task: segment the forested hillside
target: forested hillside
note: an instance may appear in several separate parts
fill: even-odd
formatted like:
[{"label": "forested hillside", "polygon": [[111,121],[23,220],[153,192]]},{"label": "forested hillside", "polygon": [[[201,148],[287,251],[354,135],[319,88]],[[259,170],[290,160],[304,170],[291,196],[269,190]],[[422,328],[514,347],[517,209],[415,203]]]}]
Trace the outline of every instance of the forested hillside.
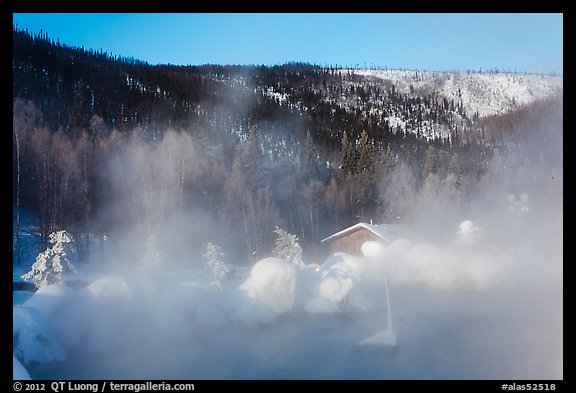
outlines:
[{"label": "forested hillside", "polygon": [[[269,67],[220,65],[186,66],[149,64],[96,51],[64,46],[41,33],[37,35],[13,28],[13,202],[15,214],[15,260],[20,260],[20,215],[25,211],[37,217],[42,249],[47,248],[49,233],[62,228],[73,234],[79,258],[88,260],[91,235],[114,242],[127,232],[143,244],[154,235],[164,253],[180,260],[202,251],[209,240],[253,261],[271,252],[276,225],[297,235],[308,256],[317,252],[321,238],[359,221],[406,223],[440,202],[456,213],[467,210],[468,196],[476,192],[480,182],[509,151],[522,151],[526,139],[534,137],[556,146],[562,142],[562,77],[494,73],[469,74],[351,70],[297,63]],[[544,147],[535,152],[530,144],[531,165],[548,165],[558,159]],[[507,95],[513,85],[515,95]]]}]

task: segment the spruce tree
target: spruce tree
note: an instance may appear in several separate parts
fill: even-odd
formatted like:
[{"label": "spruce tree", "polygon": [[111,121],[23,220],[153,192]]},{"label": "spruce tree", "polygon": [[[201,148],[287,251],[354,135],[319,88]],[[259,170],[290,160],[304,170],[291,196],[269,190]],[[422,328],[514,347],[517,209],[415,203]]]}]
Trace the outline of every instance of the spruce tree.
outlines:
[{"label": "spruce tree", "polygon": [[304,265],[302,258],[302,249],[298,242],[298,239],[295,235],[291,234],[277,226],[275,232],[278,236],[276,242],[276,246],[274,251],[274,255],[279,258],[283,259],[299,267],[303,267]]},{"label": "spruce tree", "polygon": [[52,247],[47,249],[36,257],[36,260],[29,272],[21,276],[24,280],[32,279],[35,286],[39,288],[52,284],[58,284],[62,282],[62,273],[75,271],[74,267],[67,257],[66,250],[66,245],[72,241],[72,237],[68,232],[61,230],[62,231],[52,232],[49,237]]},{"label": "spruce tree", "polygon": [[354,174],[356,163],[356,159],[355,154],[356,152],[352,142],[348,140],[348,136],[345,130],[341,141],[341,163],[340,170],[341,180],[345,180],[348,175]]}]

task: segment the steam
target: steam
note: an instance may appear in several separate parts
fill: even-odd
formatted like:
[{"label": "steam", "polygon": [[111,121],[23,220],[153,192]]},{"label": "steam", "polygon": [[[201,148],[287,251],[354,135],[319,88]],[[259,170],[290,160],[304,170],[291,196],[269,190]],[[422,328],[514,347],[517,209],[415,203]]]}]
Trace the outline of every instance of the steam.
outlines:
[{"label": "steam", "polygon": [[[47,365],[34,356],[27,366],[32,378],[63,379],[131,378],[136,379],[259,378],[496,379],[563,379],[563,251],[563,211],[562,122],[554,118],[530,135],[516,151],[505,151],[495,158],[486,174],[460,198],[461,204],[440,203],[444,195],[436,195],[432,205],[412,194],[400,196],[396,208],[408,213],[412,206],[418,213],[403,229],[402,236],[388,245],[364,244],[365,257],[332,262],[304,260],[315,266],[299,271],[274,259],[272,265],[258,262],[249,276],[245,256],[235,251],[243,244],[237,228],[226,227],[212,209],[214,197],[225,197],[217,187],[226,170],[215,158],[225,147],[212,146],[184,132],[169,132],[154,144],[139,142],[136,135],[109,146],[101,171],[102,183],[117,191],[105,198],[101,222],[121,221],[104,246],[88,285],[80,290],[50,288],[51,293],[39,291],[15,313],[15,333],[25,324],[31,310],[36,310],[33,327],[58,346],[57,355],[68,354],[62,363]],[[222,245],[228,263],[238,266],[235,273],[222,280],[221,290],[215,290],[201,256],[208,241]],[[391,325],[398,348],[393,354],[358,350],[356,344]],[[393,174],[389,196],[414,190],[403,165]],[[157,243],[159,264],[143,264],[150,239]],[[21,358],[34,351],[35,332],[28,331]],[[57,296],[48,308],[37,304]],[[258,292],[264,284],[270,293]]]}]

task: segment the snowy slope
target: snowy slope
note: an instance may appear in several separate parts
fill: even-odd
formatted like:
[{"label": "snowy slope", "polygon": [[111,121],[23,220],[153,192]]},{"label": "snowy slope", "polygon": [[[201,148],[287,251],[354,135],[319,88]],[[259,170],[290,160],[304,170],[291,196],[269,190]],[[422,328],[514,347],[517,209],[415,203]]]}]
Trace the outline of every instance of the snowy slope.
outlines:
[{"label": "snowy slope", "polygon": [[[337,108],[393,133],[412,133],[428,140],[451,137],[453,133],[479,130],[475,126],[478,119],[494,115],[501,115],[526,105],[551,97],[561,96],[563,87],[563,77],[559,76],[503,72],[446,72],[426,71],[341,69],[336,73],[320,72],[315,81],[308,81],[297,74],[290,77],[296,81],[259,86],[254,92],[302,114],[316,111],[318,99],[328,105],[333,114],[338,117]],[[302,95],[308,89],[316,95],[312,97]]]},{"label": "snowy slope", "polygon": [[471,115],[477,113],[481,117],[505,113],[516,107],[528,104],[553,94],[563,87],[563,78],[559,76],[513,73],[477,73],[417,71],[383,70],[348,70],[354,74],[364,76],[374,81],[382,81],[387,80],[393,83],[400,92],[409,93],[412,85],[414,91],[436,91],[439,95],[462,103],[467,113]]}]

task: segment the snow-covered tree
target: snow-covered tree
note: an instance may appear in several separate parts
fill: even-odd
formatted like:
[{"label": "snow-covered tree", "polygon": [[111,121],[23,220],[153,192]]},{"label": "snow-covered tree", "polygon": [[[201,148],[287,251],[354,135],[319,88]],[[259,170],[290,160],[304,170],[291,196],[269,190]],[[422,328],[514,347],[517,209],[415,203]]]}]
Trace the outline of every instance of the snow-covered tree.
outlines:
[{"label": "snow-covered tree", "polygon": [[62,282],[62,272],[74,272],[75,270],[71,262],[68,260],[66,252],[67,244],[72,241],[72,236],[64,230],[55,232],[52,232],[49,236],[52,247],[47,249],[36,257],[36,260],[29,272],[21,276],[24,280],[32,279],[36,287],[40,288],[47,285],[54,284]]},{"label": "snow-covered tree", "polygon": [[206,248],[206,252],[202,256],[206,261],[206,269],[210,271],[212,274],[213,281],[210,283],[213,287],[219,290],[222,290],[222,286],[220,280],[230,271],[223,261],[224,254],[221,250],[221,247],[213,243],[209,242]]},{"label": "snow-covered tree", "polygon": [[275,232],[278,236],[276,242],[276,246],[274,251],[274,255],[279,258],[283,259],[290,262],[298,267],[303,267],[304,265],[302,258],[302,249],[298,242],[298,238],[294,235],[278,227],[277,226]]}]

